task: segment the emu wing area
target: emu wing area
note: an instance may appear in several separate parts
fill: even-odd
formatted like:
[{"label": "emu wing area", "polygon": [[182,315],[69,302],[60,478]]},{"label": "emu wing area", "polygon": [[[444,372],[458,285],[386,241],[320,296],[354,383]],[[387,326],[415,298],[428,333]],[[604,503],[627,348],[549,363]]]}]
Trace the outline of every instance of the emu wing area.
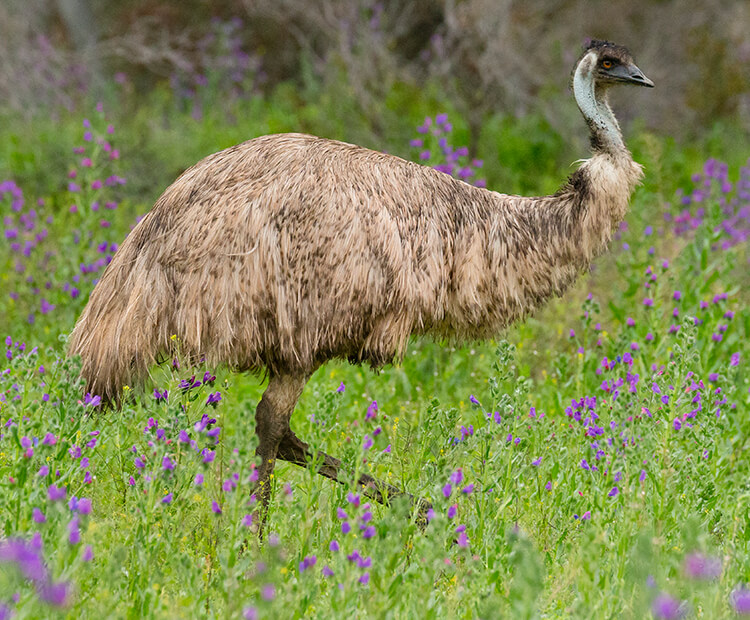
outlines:
[{"label": "emu wing area", "polygon": [[424,331],[441,322],[449,287],[456,229],[474,218],[476,207],[456,198],[472,188],[441,173],[397,158],[351,145],[304,135],[288,134],[258,138],[210,156],[185,172],[165,193],[125,241],[104,278],[118,274],[122,292],[143,300],[137,313],[151,315],[145,321],[159,327],[150,339],[166,349],[171,334],[178,334],[184,350],[240,369],[309,372],[334,356],[381,366],[402,354],[412,331]]}]

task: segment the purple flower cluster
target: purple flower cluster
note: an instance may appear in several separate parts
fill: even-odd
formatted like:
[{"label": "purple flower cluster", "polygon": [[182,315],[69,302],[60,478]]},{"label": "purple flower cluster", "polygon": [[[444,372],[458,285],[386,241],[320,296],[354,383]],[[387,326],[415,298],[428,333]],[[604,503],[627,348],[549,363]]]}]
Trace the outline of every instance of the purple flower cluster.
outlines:
[{"label": "purple flower cluster", "polygon": [[228,20],[216,18],[211,20],[209,30],[197,43],[193,59],[189,66],[185,66],[170,76],[170,84],[176,99],[181,105],[189,108],[192,117],[196,120],[202,119],[205,110],[217,107],[224,110],[229,116],[233,102],[246,99],[256,93],[258,87],[266,78],[261,68],[260,57],[245,51],[243,39],[244,25],[241,19],[235,17]]},{"label": "purple flower cluster", "polygon": [[56,582],[52,579],[44,562],[41,537],[37,532],[29,541],[19,538],[10,538],[0,542],[0,564],[14,565],[26,579],[32,583],[39,598],[53,606],[64,606],[70,598],[70,585],[66,582]]},{"label": "purple flower cluster", "polygon": [[[0,203],[10,198],[10,210],[3,218],[3,234],[0,238],[6,241],[13,265],[12,275],[7,289],[9,294],[21,307],[29,324],[34,324],[39,316],[47,316],[78,299],[73,309],[78,309],[101,271],[111,260],[118,245],[101,239],[102,230],[110,227],[110,221],[99,212],[115,210],[119,204],[109,196],[113,187],[125,184],[125,179],[115,173],[105,171],[119,156],[119,151],[111,145],[109,135],[94,135],[91,122],[87,118],[84,123],[83,145],[74,149],[78,164],[68,172],[69,211],[78,220],[73,224],[71,241],[67,251],[60,252],[59,237],[70,230],[70,222],[65,222],[66,230],[62,232],[54,228],[56,224],[54,215],[44,215],[45,204],[42,199],[28,205],[22,191],[13,181],[0,182]],[[113,130],[110,124],[107,128],[107,134],[112,134]]]},{"label": "purple flower cluster", "polygon": [[[205,411],[211,411],[221,400],[220,391],[210,394],[204,405],[205,409],[200,418],[192,424],[192,428],[180,428],[177,420],[163,425],[154,417],[149,417],[143,430],[146,441],[146,449],[139,450],[137,445],[133,445],[131,450],[135,456],[133,462],[137,473],[147,484],[157,478],[161,480],[167,485],[172,484],[185,458],[183,446],[188,446],[196,456],[195,461],[206,467],[215,460],[217,453],[215,446],[220,442],[221,427],[217,425],[217,419]],[[189,393],[200,385],[211,386],[217,377],[206,371],[202,380],[196,379],[195,375],[181,381],[179,386],[183,392]],[[221,488],[224,494],[230,494],[236,489],[240,481],[240,474],[235,472],[222,482]],[[154,398],[158,401],[168,401],[168,390],[154,389]],[[166,491],[160,502],[168,506],[175,500],[176,494],[172,491]],[[211,505],[212,512],[217,515],[223,514],[222,503],[214,500]],[[252,485],[258,478],[257,471],[252,464],[250,476],[245,481]],[[194,481],[195,487],[201,487],[204,482],[204,473],[196,473]],[[129,476],[129,486],[133,487],[137,486],[137,477]],[[247,515],[244,522],[246,527],[250,527],[253,521],[252,516]],[[200,396],[196,394],[189,398],[194,401]]]},{"label": "purple flower cluster", "polygon": [[427,117],[422,125],[417,128],[417,132],[420,136],[410,141],[410,146],[414,149],[418,159],[423,162],[431,164],[435,169],[478,187],[486,187],[486,180],[476,178],[478,172],[483,166],[482,160],[469,158],[469,149],[464,146],[455,148],[449,142],[453,128],[446,114],[438,114],[435,118]]},{"label": "purple flower cluster", "polygon": [[[706,163],[702,174],[697,174],[692,177],[693,189],[686,191],[679,191],[677,196],[678,204],[682,208],[675,216],[670,213],[665,214],[665,219],[673,222],[676,235],[689,235],[707,223],[714,232],[720,234],[720,240],[712,245],[712,250],[725,250],[738,244],[747,242],[750,237],[750,160],[740,168],[739,178],[735,186],[730,182],[727,164],[710,158]],[[708,205],[709,199],[717,201],[720,208],[718,214]]]}]

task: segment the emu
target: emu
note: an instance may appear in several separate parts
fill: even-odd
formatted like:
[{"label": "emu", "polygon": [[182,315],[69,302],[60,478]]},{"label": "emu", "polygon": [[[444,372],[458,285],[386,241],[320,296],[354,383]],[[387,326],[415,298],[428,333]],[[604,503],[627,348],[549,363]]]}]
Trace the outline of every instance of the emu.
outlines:
[{"label": "emu", "polygon": [[[69,339],[69,354],[80,356],[87,390],[117,404],[123,386],[141,383],[159,356],[170,351],[170,336],[176,334],[186,355],[237,370],[267,374],[268,385],[256,409],[257,454],[260,459],[258,493],[267,508],[276,458],[309,467],[312,451],[290,428],[290,418],[309,376],[326,361],[337,358],[378,368],[401,360],[411,334],[462,340],[486,339],[531,312],[552,296],[559,296],[605,247],[627,211],[629,197],[642,176],[642,168],[632,160],[608,101],[609,87],[620,83],[652,87],[625,47],[596,39],[586,46],[572,73],[573,93],[590,131],[592,154],[554,195],[539,197],[510,196],[474,187],[428,167],[346,143],[300,134],[266,135],[210,155],[183,173],[163,194],[123,242],[95,288]],[[371,497],[383,502],[401,491],[365,475],[358,480]],[[340,477],[340,461],[322,453],[318,472],[337,481]]]}]

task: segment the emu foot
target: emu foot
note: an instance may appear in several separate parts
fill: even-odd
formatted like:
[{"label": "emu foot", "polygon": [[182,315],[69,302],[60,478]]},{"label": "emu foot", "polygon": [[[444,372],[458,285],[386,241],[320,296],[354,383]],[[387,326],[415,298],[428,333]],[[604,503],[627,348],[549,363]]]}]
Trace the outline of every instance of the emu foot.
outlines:
[{"label": "emu foot", "polygon": [[[396,497],[404,497],[408,498],[412,506],[417,508],[416,523],[423,531],[427,524],[427,513],[432,507],[431,503],[424,499],[416,499],[410,494],[394,486],[379,480],[368,474],[361,474],[357,482],[365,496],[382,504],[387,504]],[[277,458],[306,468],[312,466],[314,456],[308,445],[297,437],[291,429],[286,433],[279,446],[277,453]],[[318,473],[330,479],[340,483],[345,483],[347,478],[341,475],[342,466],[340,460],[323,452],[317,452],[317,459],[320,463],[318,467]]]}]

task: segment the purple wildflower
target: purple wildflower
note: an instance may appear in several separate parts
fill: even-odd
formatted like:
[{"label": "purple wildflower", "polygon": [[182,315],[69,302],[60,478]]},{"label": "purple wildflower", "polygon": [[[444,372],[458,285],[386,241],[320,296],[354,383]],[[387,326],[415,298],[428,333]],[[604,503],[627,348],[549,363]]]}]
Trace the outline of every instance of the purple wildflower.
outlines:
[{"label": "purple wildflower", "polygon": [[75,545],[79,543],[80,541],[79,518],[75,515],[71,520],[68,525],[68,539],[70,544]]},{"label": "purple wildflower", "polygon": [[92,510],[92,499],[83,497],[78,500],[77,511],[81,514],[90,514]]},{"label": "purple wildflower", "polygon": [[655,618],[667,620],[671,620],[680,618],[684,616],[686,611],[684,607],[678,600],[663,592],[656,596],[652,604],[651,610]]},{"label": "purple wildflower", "polygon": [[181,390],[187,391],[193,388],[199,387],[201,384],[200,380],[196,380],[195,375],[192,375],[191,378],[182,380],[178,386]]},{"label": "purple wildflower", "polygon": [[100,396],[96,395],[92,396],[88,391],[85,395],[83,404],[88,407],[96,407],[100,405],[102,401]]},{"label": "purple wildflower", "polygon": [[64,606],[67,601],[70,588],[68,583],[64,582],[53,583],[52,581],[41,585],[38,590],[39,598],[44,601],[54,606]]},{"label": "purple wildflower", "polygon": [[55,501],[64,500],[66,496],[66,487],[58,487],[52,483],[48,488],[48,497],[49,501]]},{"label": "purple wildflower", "polygon": [[687,555],[684,561],[684,571],[687,576],[693,579],[699,579],[708,580],[720,577],[722,570],[722,563],[720,559],[716,557],[707,556],[698,552]]},{"label": "purple wildflower", "polygon": [[269,601],[273,600],[275,597],[275,586],[269,583],[264,585],[261,590],[261,595],[264,600]]},{"label": "purple wildflower", "polygon": [[47,573],[41,556],[33,544],[24,540],[15,538],[10,538],[0,542],[0,563],[7,563],[11,562],[15,563],[26,578],[35,581],[41,581],[47,579]]},{"label": "purple wildflower", "polygon": [[744,587],[737,587],[731,594],[730,598],[735,611],[739,614],[744,615],[750,615],[750,590]]},{"label": "purple wildflower", "polygon": [[315,565],[317,561],[317,557],[314,555],[309,555],[304,558],[299,564],[299,572],[301,573]]}]

